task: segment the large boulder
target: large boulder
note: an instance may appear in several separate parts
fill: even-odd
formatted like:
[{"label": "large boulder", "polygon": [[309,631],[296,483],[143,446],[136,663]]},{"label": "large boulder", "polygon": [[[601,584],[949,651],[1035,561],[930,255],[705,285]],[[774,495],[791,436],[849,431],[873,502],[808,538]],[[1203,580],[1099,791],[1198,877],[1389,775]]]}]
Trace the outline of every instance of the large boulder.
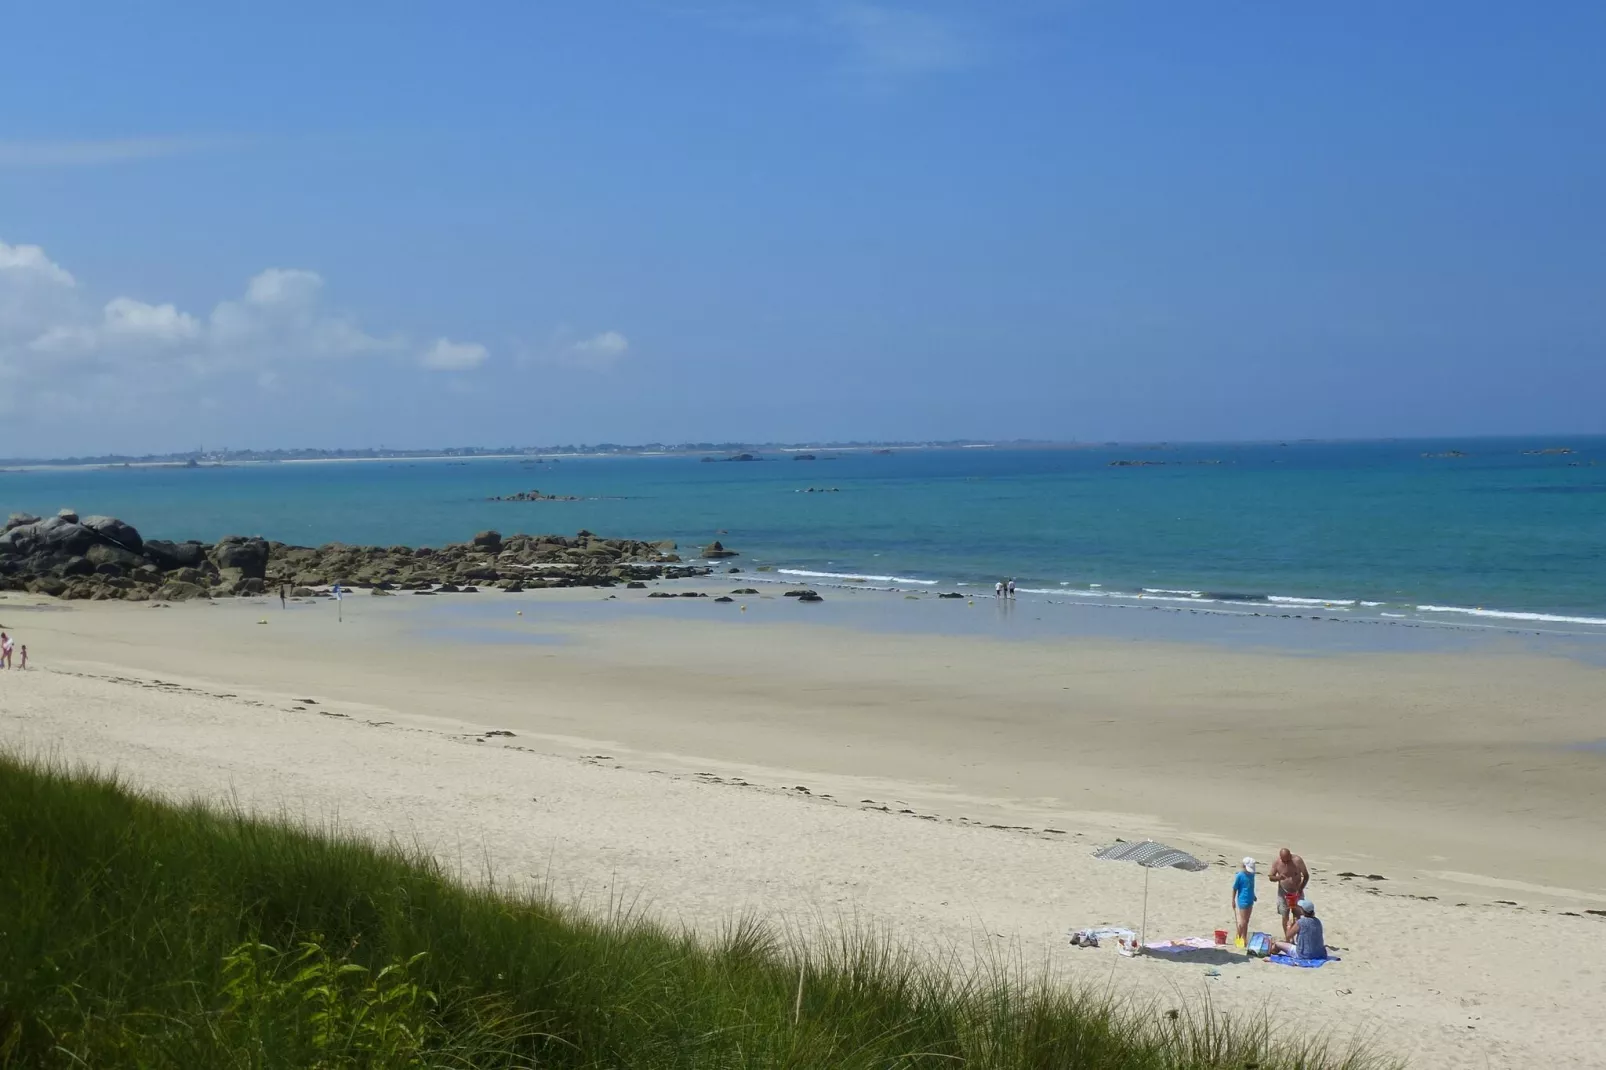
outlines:
[{"label": "large boulder", "polygon": [[493,553],[501,551],[502,537],[499,532],[492,530],[478,532],[473,538],[472,543],[476,548]]},{"label": "large boulder", "polygon": [[717,540],[702,550],[701,556],[705,559],[720,559],[738,556],[737,552],[724,548],[722,543]]},{"label": "large boulder", "polygon": [[106,543],[98,543],[89,547],[83,556],[94,566],[111,564],[127,569],[134,569],[144,563],[144,559],[136,553],[120,547]]},{"label": "large boulder", "polygon": [[242,577],[261,579],[265,578],[269,552],[268,542],[260,538],[246,538],[239,536],[227,536],[214,547],[212,558],[219,570],[238,570]]},{"label": "large boulder", "polygon": [[134,553],[140,552],[143,544],[141,536],[133,526],[113,517],[96,515],[84,518],[80,521],[84,527],[88,528],[112,544]]},{"label": "large boulder", "polygon": [[207,588],[193,584],[180,581],[173,580],[164,584],[154,592],[154,596],[159,599],[169,601],[184,601],[196,598],[205,598],[210,596]]},{"label": "large boulder", "polygon": [[3,530],[8,531],[16,527],[38,523],[41,518],[32,514],[22,513],[11,513],[8,518]]},{"label": "large boulder", "polygon": [[58,516],[33,523],[20,525],[0,534],[0,556],[31,556],[41,553],[56,553],[79,556],[100,540],[94,532],[73,520]]},{"label": "large boulder", "polygon": [[202,544],[194,541],[178,543],[166,540],[151,539],[144,541],[142,548],[144,555],[165,571],[183,568],[199,568],[206,559],[206,547]]}]

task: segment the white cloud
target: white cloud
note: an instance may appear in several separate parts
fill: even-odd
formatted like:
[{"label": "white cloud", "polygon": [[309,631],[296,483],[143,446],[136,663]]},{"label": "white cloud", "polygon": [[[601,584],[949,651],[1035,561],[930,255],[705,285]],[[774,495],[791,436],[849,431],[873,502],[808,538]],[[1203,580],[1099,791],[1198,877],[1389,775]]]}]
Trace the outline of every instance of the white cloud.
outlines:
[{"label": "white cloud", "polygon": [[598,371],[608,370],[620,362],[630,350],[632,344],[624,334],[616,330],[607,330],[581,339],[570,327],[560,327],[553,331],[545,346],[534,348],[523,348],[517,356],[520,363],[575,367]]},{"label": "white cloud", "polygon": [[201,324],[191,315],[181,312],[172,304],[152,305],[125,297],[118,297],[107,303],[103,311],[104,320],[103,329],[108,337],[132,340],[146,340],[158,343],[176,343],[198,338],[202,329]]},{"label": "white cloud", "polygon": [[439,371],[463,371],[477,368],[485,362],[489,355],[486,347],[478,343],[466,342],[455,342],[443,337],[437,340],[432,347],[419,356],[419,362],[423,368]]},{"label": "white cloud", "polygon": [[[174,303],[117,295],[99,305],[87,297],[71,274],[36,245],[0,245],[0,411],[55,412],[84,417],[97,411],[126,411],[159,398],[183,398],[192,403],[221,388],[237,399],[240,390],[261,391],[307,382],[307,368],[319,362],[367,357],[398,358],[409,351],[405,338],[370,335],[351,319],[326,307],[324,279],[315,272],[293,268],[269,268],[245,282],[241,296],[217,302],[208,314],[195,315]],[[486,359],[483,347],[443,340],[428,355],[432,366],[473,367]]]},{"label": "white cloud", "polygon": [[0,169],[51,168],[96,166],[134,160],[172,156],[231,143],[214,139],[163,137],[131,138],[67,141],[0,141]]},{"label": "white cloud", "polygon": [[268,268],[250,279],[242,300],[220,302],[210,313],[208,335],[216,348],[266,348],[288,356],[337,357],[401,348],[400,340],[385,340],[369,335],[347,319],[326,312],[320,307],[324,281],[318,273],[303,269]]},{"label": "white cloud", "polygon": [[246,302],[261,306],[289,306],[304,307],[314,302],[323,286],[323,279],[318,273],[301,269],[286,269],[270,268],[260,273],[249,281],[246,293]]},{"label": "white cloud", "polygon": [[0,356],[9,347],[24,345],[34,337],[58,325],[73,323],[86,314],[83,302],[72,274],[48,257],[38,245],[10,245],[0,241]]},{"label": "white cloud", "polygon": [[613,361],[624,355],[629,350],[629,341],[624,335],[616,331],[608,330],[575,344],[573,348],[576,352],[603,361]]},{"label": "white cloud", "polygon": [[0,241],[0,272],[16,273],[15,277],[34,276],[48,283],[71,287],[77,285],[72,275],[46,256],[42,247],[35,245],[9,245]]}]

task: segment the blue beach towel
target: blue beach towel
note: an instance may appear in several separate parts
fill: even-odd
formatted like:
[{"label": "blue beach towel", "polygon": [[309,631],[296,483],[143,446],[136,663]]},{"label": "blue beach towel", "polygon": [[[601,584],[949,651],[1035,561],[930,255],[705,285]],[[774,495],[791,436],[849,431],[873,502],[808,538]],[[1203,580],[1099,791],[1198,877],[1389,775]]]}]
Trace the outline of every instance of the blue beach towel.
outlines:
[{"label": "blue beach towel", "polygon": [[1284,954],[1278,954],[1267,957],[1267,961],[1275,964],[1303,968],[1319,968],[1330,962],[1340,961],[1340,957],[1332,956],[1322,959],[1304,959]]}]

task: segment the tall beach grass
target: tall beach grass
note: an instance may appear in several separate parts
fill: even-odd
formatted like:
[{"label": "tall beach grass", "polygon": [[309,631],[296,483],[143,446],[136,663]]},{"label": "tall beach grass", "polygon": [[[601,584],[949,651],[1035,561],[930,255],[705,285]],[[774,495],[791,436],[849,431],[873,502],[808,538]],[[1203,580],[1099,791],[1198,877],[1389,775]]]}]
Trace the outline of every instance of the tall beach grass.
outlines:
[{"label": "tall beach grass", "polygon": [[131,792],[111,779],[0,755],[0,1067],[281,1068],[818,1068],[1178,1070],[1185,1068],[1356,1068],[1377,1065],[1363,1054],[1273,1036],[1263,1021],[1233,1022],[1206,1010],[1167,1015],[1158,1008],[1125,1006],[1001,967],[942,970],[880,938],[853,931],[803,944],[754,922],[736,922],[717,940],[700,940],[629,915],[592,918],[532,896],[460,884],[429,857],[197,806],[175,806]]}]

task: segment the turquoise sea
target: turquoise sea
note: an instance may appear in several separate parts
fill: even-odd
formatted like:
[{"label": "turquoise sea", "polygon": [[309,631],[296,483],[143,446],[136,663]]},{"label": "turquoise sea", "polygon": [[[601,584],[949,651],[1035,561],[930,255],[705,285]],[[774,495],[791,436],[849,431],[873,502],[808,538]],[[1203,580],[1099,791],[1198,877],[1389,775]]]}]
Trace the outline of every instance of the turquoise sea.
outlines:
[{"label": "turquoise sea", "polygon": [[[232,532],[300,543],[434,544],[465,539],[477,530],[613,534],[677,540],[688,548],[719,538],[743,555],[734,563],[816,583],[990,592],[995,579],[1013,577],[1024,595],[1040,600],[1171,604],[1295,612],[1306,605],[1353,615],[1557,628],[1606,626],[1606,437],[1552,439],[1235,444],[1043,449],[812,450],[812,462],[776,450],[753,462],[708,463],[683,455],[255,464],[220,468],[35,469],[0,472],[0,510],[48,513],[64,506],[122,517],[149,536],[211,540]],[[497,503],[485,499],[532,489],[584,499],[570,502]]]}]

